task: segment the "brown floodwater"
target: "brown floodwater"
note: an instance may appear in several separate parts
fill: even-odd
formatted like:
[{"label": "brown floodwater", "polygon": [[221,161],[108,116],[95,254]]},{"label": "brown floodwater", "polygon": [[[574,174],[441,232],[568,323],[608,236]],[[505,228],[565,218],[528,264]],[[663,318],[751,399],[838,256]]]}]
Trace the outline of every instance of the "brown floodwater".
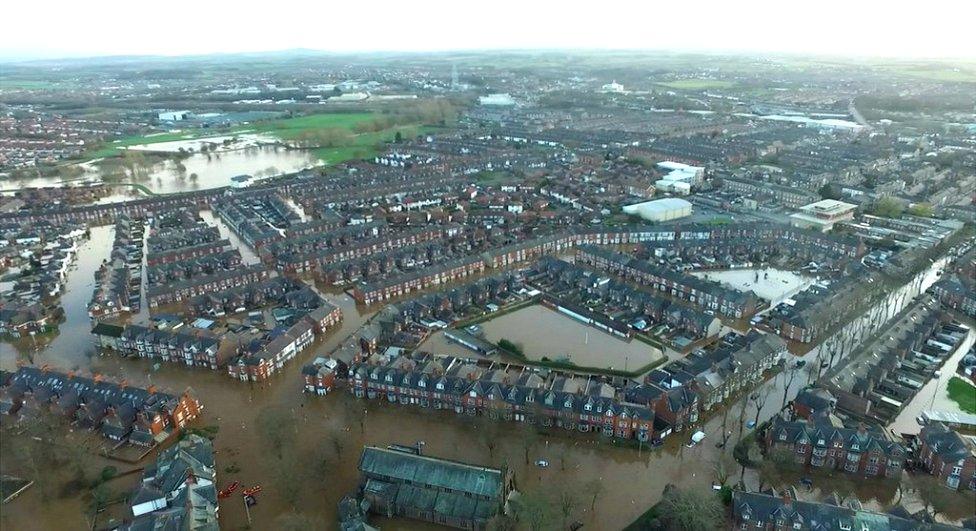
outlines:
[{"label": "brown floodwater", "polygon": [[[659,500],[665,484],[672,483],[691,488],[708,488],[715,476],[711,465],[722,452],[730,453],[737,433],[724,449],[714,447],[721,434],[721,418],[712,418],[701,427],[708,437],[694,448],[685,448],[690,432],[675,434],[658,450],[623,448],[595,436],[560,431],[531,437],[519,424],[486,421],[377,401],[358,401],[342,390],[324,398],[303,395],[300,367],[314,357],[328,353],[368,318],[345,293],[327,296],[344,311],[343,324],[291,361],[281,372],[262,384],[243,384],[222,373],[164,364],[156,368],[153,361],[87,354],[90,343],[86,308],[96,267],[111,249],[111,227],[93,229],[93,238],[83,245],[76,269],[71,272],[63,302],[69,318],[61,330],[35,358],[38,363],[97,372],[138,385],[152,384],[176,392],[191,387],[205,407],[197,427],[217,426],[215,442],[219,486],[239,480],[243,486],[263,485],[257,505],[250,510],[251,524],[239,496],[220,501],[221,529],[275,529],[278,516],[293,511],[308,515],[324,529],[336,529],[336,503],[358,486],[357,462],[363,445],[412,444],[423,440],[426,454],[470,462],[512,467],[519,490],[540,493],[553,499],[565,488],[578,499],[568,519],[581,521],[590,529],[621,529]],[[85,529],[83,497],[43,499],[39,490],[33,489],[2,509],[4,529]],[[278,412],[294,435],[281,449],[270,447],[257,424],[258,417],[266,408]],[[773,395],[760,413],[760,423],[778,411],[785,379],[775,377],[756,392]],[[12,369],[17,359],[27,356],[0,342],[2,367]],[[384,528],[431,529],[429,524],[376,520]],[[596,480],[603,487],[594,503],[588,482]],[[542,470],[529,463],[545,458],[552,465]],[[799,377],[788,389],[792,396],[805,382]],[[299,487],[289,502],[286,492],[291,481]],[[562,520],[553,503],[552,525]],[[750,403],[747,418],[754,418]]]},{"label": "brown floodwater", "polygon": [[540,305],[533,305],[481,323],[486,339],[495,343],[505,338],[522,347],[528,359],[537,360],[547,357],[552,360],[567,360],[579,366],[613,369],[626,371],[641,367],[663,357],[661,350],[636,340],[624,340]]}]

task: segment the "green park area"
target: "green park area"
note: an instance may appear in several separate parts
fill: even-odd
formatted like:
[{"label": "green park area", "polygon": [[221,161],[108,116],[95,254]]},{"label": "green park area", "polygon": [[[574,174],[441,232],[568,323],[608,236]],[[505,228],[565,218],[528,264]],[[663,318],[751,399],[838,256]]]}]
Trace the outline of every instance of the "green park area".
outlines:
[{"label": "green park area", "polygon": [[697,90],[720,89],[730,88],[736,84],[732,81],[722,80],[700,79],[691,78],[657,83],[662,86],[677,90]]},{"label": "green park area", "polygon": [[308,149],[326,164],[335,164],[348,160],[372,157],[381,150],[381,144],[408,139],[431,132],[454,120],[455,112],[451,105],[438,102],[423,102],[405,109],[387,113],[371,112],[347,113],[325,113],[255,122],[224,129],[198,129],[124,137],[103,145],[87,154],[87,158],[99,158],[119,156],[125,148],[136,145],[239,134],[256,133],[276,138],[294,148]]},{"label": "green park area", "polygon": [[970,414],[976,414],[976,387],[959,377],[954,377],[948,382],[947,391],[949,397],[958,404],[963,411]]}]

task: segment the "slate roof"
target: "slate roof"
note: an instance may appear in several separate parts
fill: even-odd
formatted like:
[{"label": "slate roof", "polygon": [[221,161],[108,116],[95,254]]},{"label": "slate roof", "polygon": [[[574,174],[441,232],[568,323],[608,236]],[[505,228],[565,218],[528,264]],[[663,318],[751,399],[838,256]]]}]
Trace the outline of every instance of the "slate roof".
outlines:
[{"label": "slate roof", "polygon": [[439,489],[468,494],[475,497],[499,500],[503,493],[504,473],[499,469],[484,467],[383,448],[370,446],[365,448],[359,462],[359,470],[369,478],[383,478],[389,481],[425,488]]},{"label": "slate roof", "polygon": [[787,503],[784,497],[755,492],[733,491],[733,515],[739,522],[748,516],[748,521],[759,527],[758,522],[762,522],[764,527],[768,524],[776,526],[776,522],[782,522],[784,528],[791,528],[798,523],[802,529],[808,529],[812,531],[834,531],[842,529],[865,531],[949,530],[958,528],[940,524],[931,524],[907,519],[891,514],[878,513],[839,504],[792,500]]}]

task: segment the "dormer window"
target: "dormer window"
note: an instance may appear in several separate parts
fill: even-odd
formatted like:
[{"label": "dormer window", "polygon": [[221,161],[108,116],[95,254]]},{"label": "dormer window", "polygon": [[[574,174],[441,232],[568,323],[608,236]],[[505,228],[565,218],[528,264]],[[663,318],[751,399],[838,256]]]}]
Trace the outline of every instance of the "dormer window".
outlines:
[{"label": "dormer window", "polygon": [[440,382],[436,384],[436,388],[439,390],[443,390],[444,388],[444,387],[443,383]]},{"label": "dormer window", "polygon": [[852,443],[851,446],[851,450],[854,451],[859,451],[859,444],[857,443]]},{"label": "dormer window", "polygon": [[592,405],[588,403],[584,405],[584,410],[590,412],[588,411],[592,411]]},{"label": "dormer window", "polygon": [[426,383],[424,380],[420,380],[418,383],[418,386],[422,388],[426,388]]},{"label": "dormer window", "polygon": [[385,379],[388,382],[392,382],[393,380],[393,376],[388,374]]},{"label": "dormer window", "polygon": [[825,440],[823,439],[819,439],[817,444],[820,445],[825,445]]},{"label": "dormer window", "polygon": [[779,436],[779,440],[782,441],[786,441],[787,439],[787,434],[784,432],[782,432]]}]

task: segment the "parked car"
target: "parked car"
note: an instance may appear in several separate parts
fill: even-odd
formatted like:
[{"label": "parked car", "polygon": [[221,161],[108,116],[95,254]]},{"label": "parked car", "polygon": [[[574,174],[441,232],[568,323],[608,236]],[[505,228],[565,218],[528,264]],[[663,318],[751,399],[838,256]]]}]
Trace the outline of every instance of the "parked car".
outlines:
[{"label": "parked car", "polygon": [[691,437],[690,443],[685,446],[689,447],[693,447],[699,443],[705,438],[706,434],[702,431],[696,431]]}]

